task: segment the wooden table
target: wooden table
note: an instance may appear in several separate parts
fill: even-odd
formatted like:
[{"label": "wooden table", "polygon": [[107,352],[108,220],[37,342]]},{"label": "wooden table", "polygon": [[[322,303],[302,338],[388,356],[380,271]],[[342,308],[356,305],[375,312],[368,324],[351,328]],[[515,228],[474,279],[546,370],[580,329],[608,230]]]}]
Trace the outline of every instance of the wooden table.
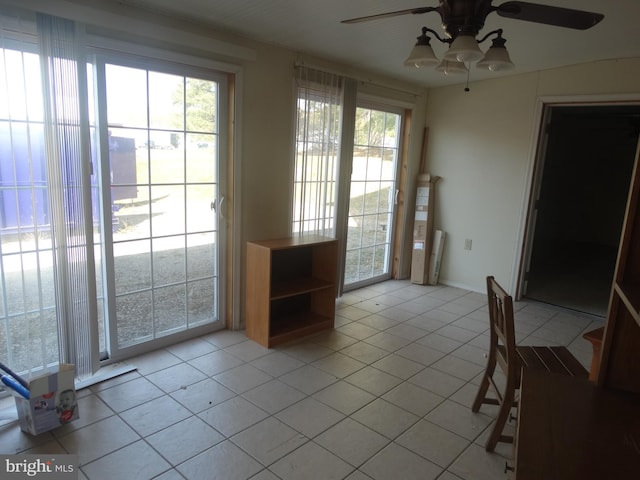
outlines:
[{"label": "wooden table", "polygon": [[524,370],[522,379],[516,443],[515,478],[519,480],[627,480],[640,478],[640,396],[623,392],[599,388],[587,380],[535,370]]}]

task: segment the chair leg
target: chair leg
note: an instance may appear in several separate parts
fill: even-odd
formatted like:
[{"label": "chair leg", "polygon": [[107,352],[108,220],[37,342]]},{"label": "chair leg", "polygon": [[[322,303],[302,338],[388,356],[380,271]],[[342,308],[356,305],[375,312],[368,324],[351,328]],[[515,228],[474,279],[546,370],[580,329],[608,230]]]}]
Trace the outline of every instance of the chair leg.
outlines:
[{"label": "chair leg", "polygon": [[480,407],[485,401],[486,396],[490,383],[490,379],[493,375],[495,370],[496,364],[495,358],[490,357],[479,387],[479,388],[474,401],[472,405],[472,410],[475,414],[479,411]]},{"label": "chair leg", "polygon": [[514,405],[515,386],[508,381],[503,394],[503,398],[501,403],[499,412],[496,418],[494,426],[485,446],[486,452],[493,452],[498,441],[512,441],[512,439],[502,435],[506,422],[509,417],[511,409]]}]

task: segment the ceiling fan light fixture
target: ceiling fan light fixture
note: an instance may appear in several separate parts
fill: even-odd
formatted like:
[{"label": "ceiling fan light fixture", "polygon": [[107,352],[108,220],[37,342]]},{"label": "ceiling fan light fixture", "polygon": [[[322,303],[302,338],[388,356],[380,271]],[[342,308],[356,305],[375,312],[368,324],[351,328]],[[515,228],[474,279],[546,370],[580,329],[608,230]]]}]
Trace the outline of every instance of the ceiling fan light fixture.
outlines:
[{"label": "ceiling fan light fixture", "polygon": [[[450,46],[442,61],[434,70],[447,74],[464,73],[469,71],[466,64],[476,63],[477,68],[497,72],[515,68],[504,45],[506,41],[502,37],[502,29],[493,30],[479,39],[476,38],[484,26],[488,15],[495,11],[501,17],[579,30],[587,30],[600,22],[605,15],[586,11],[539,4],[526,1],[506,1],[500,5],[492,6],[493,0],[439,0],[439,6],[411,8],[344,20],[341,23],[356,23],[403,15],[438,12],[446,35],[443,39],[436,31],[426,27],[422,27],[422,35],[403,65],[421,67],[437,64],[437,60],[429,43],[430,38],[425,35],[428,30],[439,42]],[[485,55],[478,46],[493,35],[498,35]]]},{"label": "ceiling fan light fixture", "polygon": [[452,61],[447,60],[443,59],[440,63],[435,69],[437,71],[445,74],[446,75],[450,75],[463,74],[468,72],[468,69],[464,63],[456,60]]},{"label": "ceiling fan light fixture", "polygon": [[508,52],[505,46],[506,40],[502,37],[501,32],[498,33],[498,37],[492,40],[492,45],[487,52],[482,60],[475,64],[477,68],[494,72],[510,70],[514,68],[515,66],[511,60]]},{"label": "ceiling fan light fixture", "polygon": [[423,28],[423,32],[421,36],[417,37],[417,42],[404,62],[404,65],[418,68],[438,65],[439,62],[430,44],[430,38],[426,34],[426,28]]},{"label": "ceiling fan light fixture", "polygon": [[469,62],[474,62],[483,58],[484,54],[479,47],[475,36],[468,34],[464,34],[460,33],[453,41],[448,51],[444,56],[445,59],[450,61]]},{"label": "ceiling fan light fixture", "polygon": [[507,51],[506,48],[495,48],[491,47],[483,59],[476,64],[477,68],[494,72],[510,70],[514,68],[515,66],[511,60]]},{"label": "ceiling fan light fixture", "polygon": [[403,65],[418,68],[427,67],[437,65],[439,62],[433,50],[430,46],[419,46],[414,46],[406,60]]}]

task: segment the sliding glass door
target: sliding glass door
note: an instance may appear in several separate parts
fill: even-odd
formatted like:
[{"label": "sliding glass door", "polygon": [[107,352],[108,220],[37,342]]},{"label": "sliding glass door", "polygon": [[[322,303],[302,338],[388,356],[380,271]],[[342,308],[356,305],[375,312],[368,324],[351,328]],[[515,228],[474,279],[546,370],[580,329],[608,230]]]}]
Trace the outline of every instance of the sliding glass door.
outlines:
[{"label": "sliding glass door", "polygon": [[402,116],[399,112],[389,111],[376,107],[359,106],[356,110],[353,154],[349,201],[344,284],[346,290],[370,283],[390,278],[391,272],[396,202],[398,162]]},{"label": "sliding glass door", "polygon": [[102,171],[103,185],[108,183],[109,188],[102,191],[104,222],[112,227],[105,235],[105,284],[114,291],[107,305],[111,350],[115,352],[143,343],[186,332],[219,321],[221,301],[218,267],[224,233],[220,231],[219,211],[224,199],[221,193],[220,157],[226,146],[220,131],[220,118],[225,115],[219,98],[226,98],[224,80],[210,76],[206,78],[176,72],[169,68],[150,68],[107,61],[97,67],[104,82],[106,129],[101,129],[101,145]]},{"label": "sliding glass door", "polygon": [[[83,179],[92,194],[71,199],[74,189],[63,190],[69,205],[86,211],[90,237],[82,249],[94,251],[85,257],[93,262],[87,272],[95,272],[95,283],[88,291],[95,291],[97,311],[90,311],[92,340],[84,345],[86,357],[117,359],[222,327],[220,312],[224,311],[220,261],[224,254],[224,222],[219,220],[224,210],[227,102],[227,76],[208,70],[149,59],[126,57],[102,57],[98,54],[87,63],[89,101],[90,173]],[[52,236],[52,189],[59,188],[47,162],[45,143],[45,121],[39,56],[36,44],[0,38],[0,361],[19,372],[36,371],[58,362],[65,346],[61,341],[61,303],[73,303],[55,271],[61,264],[56,252],[66,240]]]}]

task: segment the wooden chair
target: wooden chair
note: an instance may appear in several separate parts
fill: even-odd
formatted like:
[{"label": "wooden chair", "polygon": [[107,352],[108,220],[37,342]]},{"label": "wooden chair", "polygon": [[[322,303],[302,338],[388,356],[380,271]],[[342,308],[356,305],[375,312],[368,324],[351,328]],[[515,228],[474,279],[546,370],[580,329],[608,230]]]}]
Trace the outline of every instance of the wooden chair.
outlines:
[{"label": "wooden chair", "polygon": [[[493,428],[485,447],[488,452],[493,451],[498,441],[513,443],[513,437],[503,435],[504,426],[513,407],[517,407],[516,392],[519,388],[522,368],[532,368],[579,377],[588,378],[588,372],[566,347],[554,346],[516,346],[513,305],[512,299],[496,281],[493,276],[488,276],[487,281],[488,304],[490,323],[490,346],[487,365],[472,407],[472,412],[478,412],[482,404],[500,405],[500,409]],[[493,378],[497,363],[507,378],[505,384],[501,390]],[[493,388],[497,398],[487,397],[489,386]]]}]

